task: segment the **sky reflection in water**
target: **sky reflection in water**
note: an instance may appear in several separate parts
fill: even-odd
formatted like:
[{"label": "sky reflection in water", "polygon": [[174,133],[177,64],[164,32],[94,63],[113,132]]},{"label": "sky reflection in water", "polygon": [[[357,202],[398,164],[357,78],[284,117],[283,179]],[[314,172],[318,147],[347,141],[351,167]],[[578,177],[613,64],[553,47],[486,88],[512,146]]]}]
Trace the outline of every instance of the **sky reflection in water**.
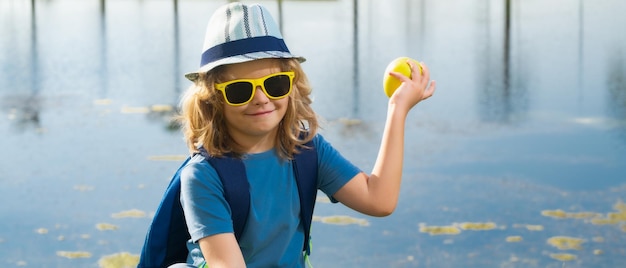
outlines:
[{"label": "sky reflection in water", "polygon": [[[626,24],[624,1],[510,1],[507,30],[506,1],[358,1],[358,25],[354,26],[353,1],[334,1],[285,1],[282,8],[283,32],[292,52],[308,58],[304,66],[314,87],[315,108],[325,121],[323,134],[348,157],[368,172],[374,163],[386,111],[386,98],[381,88],[383,71],[388,62],[399,56],[409,56],[426,62],[438,84],[437,94],[410,113],[407,123],[404,183],[396,214],[382,219],[367,217],[320,200],[315,212],[313,264],[319,267],[447,267],[563,267],[609,267],[626,264],[626,221],[622,201],[626,200],[626,35],[617,26]],[[0,1],[0,142],[5,153],[0,164],[0,218],[0,261],[3,267],[94,267],[111,258],[132,259],[140,250],[147,226],[166,185],[187,151],[180,135],[170,122],[180,92],[190,84],[181,75],[196,68],[208,14],[225,1],[179,1],[175,10],[173,1],[105,1],[37,1],[34,13],[29,1]],[[272,12],[278,14],[276,1],[265,1]]]}]

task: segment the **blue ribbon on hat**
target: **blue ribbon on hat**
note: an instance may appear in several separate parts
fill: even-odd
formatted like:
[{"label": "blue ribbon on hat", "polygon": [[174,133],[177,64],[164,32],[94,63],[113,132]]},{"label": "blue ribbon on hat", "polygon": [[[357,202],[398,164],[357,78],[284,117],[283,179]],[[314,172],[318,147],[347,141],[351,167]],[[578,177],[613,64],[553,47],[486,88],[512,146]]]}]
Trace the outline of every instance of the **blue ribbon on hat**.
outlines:
[{"label": "blue ribbon on hat", "polygon": [[223,43],[210,48],[202,53],[201,62],[201,67],[209,63],[222,59],[234,56],[257,52],[262,52],[277,51],[290,53],[283,39],[277,38],[273,36],[262,36],[258,37],[254,37],[236,40]]}]

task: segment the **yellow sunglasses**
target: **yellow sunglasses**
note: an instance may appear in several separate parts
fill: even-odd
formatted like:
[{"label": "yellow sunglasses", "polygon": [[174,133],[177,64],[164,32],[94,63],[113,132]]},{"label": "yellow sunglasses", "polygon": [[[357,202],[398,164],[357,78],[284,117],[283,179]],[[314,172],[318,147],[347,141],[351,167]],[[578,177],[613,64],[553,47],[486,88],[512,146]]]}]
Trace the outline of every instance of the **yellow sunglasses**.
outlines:
[{"label": "yellow sunglasses", "polygon": [[244,105],[250,102],[253,98],[257,86],[260,86],[265,95],[269,98],[273,100],[281,99],[289,95],[293,87],[293,80],[296,74],[292,71],[271,74],[267,76],[256,79],[238,79],[229,81],[222,83],[215,84],[215,88],[223,93],[224,98],[229,105],[236,106]]}]

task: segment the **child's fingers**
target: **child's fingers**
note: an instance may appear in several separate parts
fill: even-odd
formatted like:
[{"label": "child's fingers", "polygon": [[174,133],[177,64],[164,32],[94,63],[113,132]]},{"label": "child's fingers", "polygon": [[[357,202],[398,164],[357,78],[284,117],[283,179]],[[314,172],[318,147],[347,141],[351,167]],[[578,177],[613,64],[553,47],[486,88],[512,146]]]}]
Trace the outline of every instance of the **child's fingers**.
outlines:
[{"label": "child's fingers", "polygon": [[427,84],[430,79],[430,71],[426,64],[424,62],[420,62],[419,64],[421,67],[422,72],[420,77],[423,78],[422,82],[424,82],[424,80]]},{"label": "child's fingers", "polygon": [[430,86],[425,90],[423,99],[425,99],[431,97],[434,93],[436,89],[436,82],[437,81],[433,80],[430,82]]},{"label": "child's fingers", "polygon": [[[407,60],[407,63],[410,67],[412,76],[411,74],[412,81],[419,82],[420,78],[420,77],[422,74],[420,71],[420,67],[419,67],[411,60]],[[413,75],[416,74],[418,75]]]},{"label": "child's fingers", "polygon": [[399,80],[403,83],[408,84],[412,87],[417,88],[421,96],[420,100],[426,99],[432,96],[436,89],[436,81],[430,81],[430,71],[427,66],[423,62],[416,64],[409,60],[407,62],[412,70],[412,74],[410,78],[398,72],[389,72],[389,75]]},{"label": "child's fingers", "polygon": [[402,82],[410,82],[411,80],[411,79],[400,73],[396,72],[389,72],[389,75],[398,79]]}]

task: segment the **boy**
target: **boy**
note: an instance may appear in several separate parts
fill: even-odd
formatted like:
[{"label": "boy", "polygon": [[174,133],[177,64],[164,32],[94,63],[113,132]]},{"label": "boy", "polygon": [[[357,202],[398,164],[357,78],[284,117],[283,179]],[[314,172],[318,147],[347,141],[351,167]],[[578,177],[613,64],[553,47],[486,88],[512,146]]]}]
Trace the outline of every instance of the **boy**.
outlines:
[{"label": "boy", "polygon": [[[305,59],[291,54],[269,12],[263,6],[232,3],[218,9],[210,19],[207,29],[200,70],[185,75],[195,83],[186,92],[181,103],[182,112],[181,119],[187,144],[194,156],[181,171],[181,202],[191,239],[188,244],[189,256],[187,264],[176,264],[181,267],[305,267],[303,245],[306,233],[302,224],[298,188],[295,182],[291,159],[307,147],[304,143],[311,142],[317,153],[317,187],[334,200],[367,215],[386,216],[392,213],[397,203],[400,187],[403,157],[405,119],[411,107],[435,93],[435,82],[429,80],[429,69],[422,63],[423,74],[418,71],[419,67],[409,61],[414,77],[408,78],[397,73],[390,74],[404,83],[389,99],[388,113],[378,156],[374,168],[369,176],[340,155],[317,131],[318,125],[315,113],[311,107],[311,88],[300,65]],[[229,157],[243,161],[250,191],[250,206],[244,231],[239,239],[235,237],[231,209],[224,195],[224,188],[214,167],[207,161],[207,157]]]}]

